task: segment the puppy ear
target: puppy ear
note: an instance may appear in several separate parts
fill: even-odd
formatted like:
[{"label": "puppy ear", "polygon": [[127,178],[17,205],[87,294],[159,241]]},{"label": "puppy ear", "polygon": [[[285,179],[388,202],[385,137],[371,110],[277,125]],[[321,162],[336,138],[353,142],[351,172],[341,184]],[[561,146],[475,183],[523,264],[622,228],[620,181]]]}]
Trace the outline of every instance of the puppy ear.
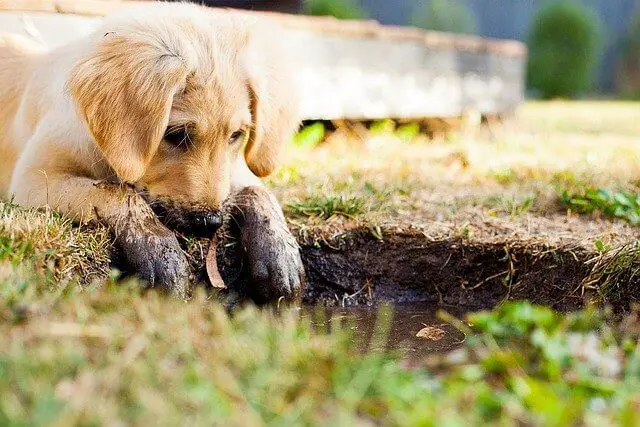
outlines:
[{"label": "puppy ear", "polygon": [[67,86],[104,157],[119,178],[126,182],[136,182],[141,178],[158,148],[167,125],[174,95],[184,84],[189,71],[185,59],[178,55],[179,50],[160,35],[156,39],[145,38],[139,34],[135,36],[121,36],[115,33],[107,33],[89,53],[74,66]]},{"label": "puppy ear", "polygon": [[[282,45],[284,37],[272,37],[279,31],[268,26],[261,26],[252,32],[248,43],[246,59],[246,66],[249,71],[249,93],[251,101],[252,130],[245,149],[245,159],[251,171],[257,176],[262,177],[269,175],[276,167],[282,147],[292,136],[299,124],[298,96],[291,84],[292,80],[290,76],[293,67],[286,59]],[[271,37],[265,38],[266,34],[270,33]]]}]

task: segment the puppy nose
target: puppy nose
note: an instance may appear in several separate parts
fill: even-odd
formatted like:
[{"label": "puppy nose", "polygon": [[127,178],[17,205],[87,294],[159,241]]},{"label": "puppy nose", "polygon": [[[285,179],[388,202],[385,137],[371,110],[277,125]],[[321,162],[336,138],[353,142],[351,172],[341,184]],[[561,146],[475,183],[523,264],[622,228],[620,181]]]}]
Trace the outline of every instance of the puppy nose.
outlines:
[{"label": "puppy nose", "polygon": [[223,222],[223,218],[221,212],[199,212],[194,214],[191,222],[194,233],[199,236],[206,237],[210,237],[222,226]]}]

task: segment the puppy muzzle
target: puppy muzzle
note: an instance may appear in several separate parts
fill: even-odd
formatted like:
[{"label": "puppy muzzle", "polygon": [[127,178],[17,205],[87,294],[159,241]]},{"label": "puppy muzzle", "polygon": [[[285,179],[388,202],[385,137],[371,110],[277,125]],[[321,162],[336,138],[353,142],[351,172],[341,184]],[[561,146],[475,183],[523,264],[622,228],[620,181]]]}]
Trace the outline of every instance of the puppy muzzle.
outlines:
[{"label": "puppy muzzle", "polygon": [[219,210],[211,209],[198,206],[192,206],[176,204],[166,200],[158,199],[153,200],[148,200],[149,204],[162,223],[170,229],[185,235],[200,237],[212,237],[223,224],[223,215]]}]

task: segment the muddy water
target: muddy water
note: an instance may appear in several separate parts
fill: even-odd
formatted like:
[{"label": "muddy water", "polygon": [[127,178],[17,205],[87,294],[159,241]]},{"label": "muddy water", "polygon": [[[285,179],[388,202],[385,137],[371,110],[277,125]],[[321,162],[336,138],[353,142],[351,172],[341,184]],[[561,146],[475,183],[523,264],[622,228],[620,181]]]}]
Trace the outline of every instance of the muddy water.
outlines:
[{"label": "muddy water", "polygon": [[[397,350],[406,358],[412,360],[418,360],[434,354],[449,352],[461,346],[464,342],[465,336],[453,326],[444,322],[437,317],[438,307],[426,304],[402,304],[383,309],[366,307],[344,308],[306,308],[303,315],[309,318],[317,329],[324,330],[330,328],[331,322],[339,322],[346,328],[351,330],[355,339],[362,350],[385,348],[389,350]],[[448,313],[460,318],[465,314],[447,309]]]}]

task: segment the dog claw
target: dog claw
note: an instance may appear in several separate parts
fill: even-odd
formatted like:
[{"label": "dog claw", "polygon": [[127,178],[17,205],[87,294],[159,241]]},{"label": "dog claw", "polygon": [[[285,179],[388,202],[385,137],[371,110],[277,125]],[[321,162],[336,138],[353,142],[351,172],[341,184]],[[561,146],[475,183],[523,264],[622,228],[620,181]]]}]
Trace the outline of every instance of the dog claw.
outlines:
[{"label": "dog claw", "polygon": [[175,234],[159,224],[153,232],[147,229],[137,231],[135,227],[124,229],[118,235],[117,242],[121,248],[128,266],[148,287],[160,289],[176,297],[183,299],[188,298],[189,268],[188,262],[179,244]]},{"label": "dog claw", "polygon": [[243,241],[249,264],[250,277],[253,284],[251,291],[252,297],[259,303],[263,303],[276,300],[282,297],[288,300],[295,299],[300,294],[305,274],[300,257],[299,248],[290,232],[281,226],[271,227],[267,224],[262,227],[244,227],[243,232]]}]

